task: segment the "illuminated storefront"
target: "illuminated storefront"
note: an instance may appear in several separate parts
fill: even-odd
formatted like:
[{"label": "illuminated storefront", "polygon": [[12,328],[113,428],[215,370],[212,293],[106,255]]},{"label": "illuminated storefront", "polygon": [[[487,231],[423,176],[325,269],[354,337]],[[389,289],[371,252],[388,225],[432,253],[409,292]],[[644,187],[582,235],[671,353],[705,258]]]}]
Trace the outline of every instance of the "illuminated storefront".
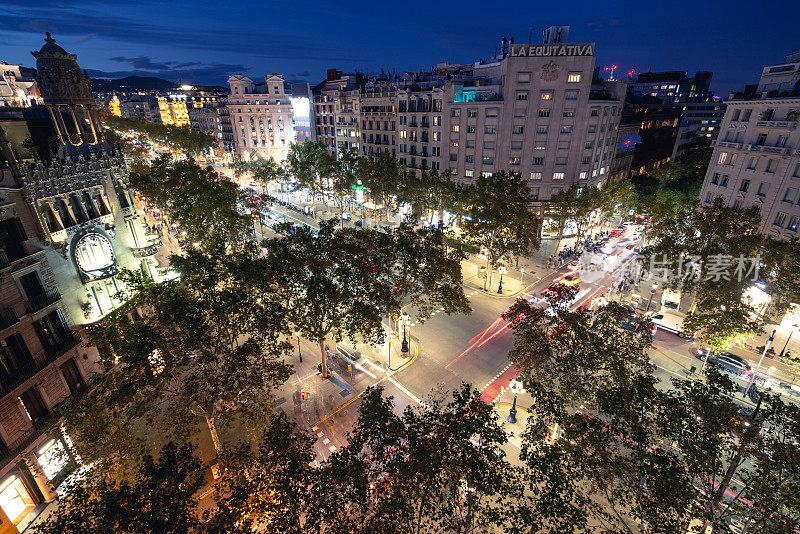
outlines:
[{"label": "illuminated storefront", "polygon": [[19,524],[35,506],[37,501],[31,491],[28,490],[27,486],[18,474],[13,474],[6,478],[0,485],[0,507],[13,524]]}]

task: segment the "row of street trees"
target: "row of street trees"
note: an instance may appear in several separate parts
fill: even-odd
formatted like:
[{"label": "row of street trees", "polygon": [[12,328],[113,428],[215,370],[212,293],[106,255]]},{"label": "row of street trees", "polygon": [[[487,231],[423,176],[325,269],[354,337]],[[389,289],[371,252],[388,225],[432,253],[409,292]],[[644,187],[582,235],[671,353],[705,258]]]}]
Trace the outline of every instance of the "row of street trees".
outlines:
[{"label": "row of street trees", "polygon": [[138,120],[108,115],[102,115],[102,120],[106,127],[119,132],[125,132],[135,134],[140,137],[147,137],[152,141],[166,146],[174,153],[181,153],[188,157],[197,157],[207,150],[217,146],[217,142],[213,135],[203,132],[191,130],[189,126],[180,126],[158,124],[143,120]]}]

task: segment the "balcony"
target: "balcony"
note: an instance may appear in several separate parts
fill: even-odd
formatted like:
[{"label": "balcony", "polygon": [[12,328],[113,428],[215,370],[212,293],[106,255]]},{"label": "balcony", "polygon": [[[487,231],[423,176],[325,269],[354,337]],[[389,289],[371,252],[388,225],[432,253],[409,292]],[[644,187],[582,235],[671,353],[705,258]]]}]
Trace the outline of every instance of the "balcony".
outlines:
[{"label": "balcony", "polygon": [[0,386],[3,394],[6,394],[26,381],[48,365],[56,360],[81,343],[80,338],[76,337],[72,333],[68,333],[59,343],[47,349],[42,353],[34,357],[31,362],[19,368],[4,376],[0,377]]},{"label": "balcony", "polygon": [[26,309],[27,313],[35,313],[51,305],[52,304],[61,300],[61,294],[56,288],[50,288],[41,294],[33,297],[29,300],[23,301]]},{"label": "balcony", "polygon": [[0,330],[3,330],[19,322],[19,318],[14,309],[9,307],[6,311],[0,312]]},{"label": "balcony", "polygon": [[798,125],[798,121],[790,121],[786,120],[782,121],[770,120],[763,120],[756,123],[757,127],[761,127],[781,129],[792,130],[796,129]]},{"label": "balcony", "polygon": [[132,255],[136,258],[143,258],[155,255],[157,251],[158,247],[156,244],[152,244],[144,247],[136,248],[132,249]]}]

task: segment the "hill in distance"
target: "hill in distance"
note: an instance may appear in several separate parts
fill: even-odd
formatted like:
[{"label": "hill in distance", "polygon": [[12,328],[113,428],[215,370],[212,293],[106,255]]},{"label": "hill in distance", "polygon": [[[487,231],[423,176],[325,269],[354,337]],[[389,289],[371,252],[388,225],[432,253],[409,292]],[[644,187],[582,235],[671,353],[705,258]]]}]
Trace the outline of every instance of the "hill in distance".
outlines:
[{"label": "hill in distance", "polygon": [[127,76],[127,77],[116,79],[109,79],[91,78],[91,84],[93,92],[103,93],[115,91],[126,92],[136,92],[140,91],[145,92],[152,91],[165,92],[176,88],[178,84],[170,81],[155,77]]}]

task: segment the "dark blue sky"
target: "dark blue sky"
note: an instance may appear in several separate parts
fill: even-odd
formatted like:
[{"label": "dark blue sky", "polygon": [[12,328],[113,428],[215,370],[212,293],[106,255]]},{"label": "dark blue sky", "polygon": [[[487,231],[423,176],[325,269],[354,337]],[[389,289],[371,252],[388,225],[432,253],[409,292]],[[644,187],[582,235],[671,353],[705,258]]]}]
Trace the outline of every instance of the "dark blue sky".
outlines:
[{"label": "dark blue sky", "polygon": [[80,65],[98,76],[152,75],[191,83],[224,85],[229,73],[242,72],[258,78],[271,71],[283,74],[290,80],[320,81],[326,68],[375,72],[381,69],[416,70],[444,61],[467,62],[493,54],[502,36],[514,36],[516,42],[526,42],[532,24],[534,42],[540,42],[542,29],[552,24],[570,24],[570,41],[595,41],[599,67],[615,63],[623,70],[713,70],[712,90],[722,95],[756,81],[763,65],[781,63],[785,54],[800,49],[800,11],[788,0],[705,2],[692,1],[652,2],[582,1],[557,2],[429,1],[413,2],[309,0],[246,2],[237,1],[103,0],[0,0],[0,59],[13,64],[34,65],[29,52],[42,46],[44,31],[50,31],[64,48],[77,54]]}]

